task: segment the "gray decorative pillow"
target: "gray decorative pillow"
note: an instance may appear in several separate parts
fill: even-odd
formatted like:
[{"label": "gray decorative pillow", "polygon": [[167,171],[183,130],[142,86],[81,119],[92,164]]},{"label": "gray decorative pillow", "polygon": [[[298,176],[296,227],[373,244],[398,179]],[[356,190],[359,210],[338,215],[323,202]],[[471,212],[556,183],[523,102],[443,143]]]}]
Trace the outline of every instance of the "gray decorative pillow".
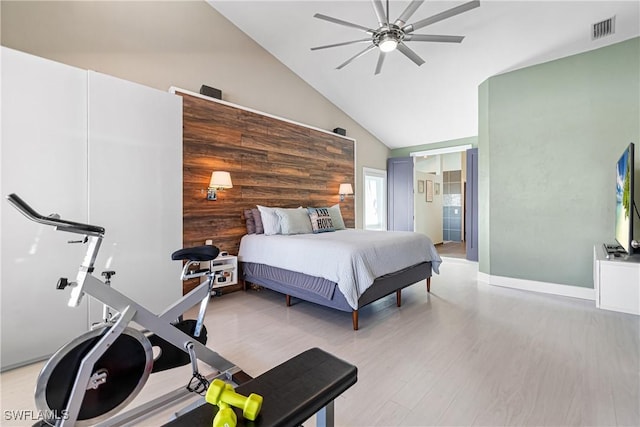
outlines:
[{"label": "gray decorative pillow", "polygon": [[335,204],[335,205],[328,208],[329,214],[332,220],[333,226],[336,230],[342,230],[346,229],[346,227],[341,213],[339,204]]},{"label": "gray decorative pillow", "polygon": [[258,209],[256,208],[252,208],[251,210],[253,215],[253,219],[255,224],[255,233],[258,234],[264,234],[264,227],[262,221],[261,215]]},{"label": "gray decorative pillow", "polygon": [[280,220],[281,234],[285,235],[298,234],[305,234],[312,233],[312,227],[308,213],[306,209],[300,208],[292,209],[276,208],[275,211]]},{"label": "gray decorative pillow", "polygon": [[347,228],[342,217],[339,204],[336,204],[330,207],[314,208],[307,208],[310,213],[311,213],[313,209],[324,209],[328,210],[330,216],[332,221],[333,227],[336,230],[343,230]]},{"label": "gray decorative pillow", "polygon": [[247,234],[255,234],[256,232],[256,226],[252,210],[250,209],[244,209],[244,211],[243,211],[245,219]]},{"label": "gray decorative pillow", "polygon": [[329,211],[327,208],[308,208],[308,213],[312,227],[313,233],[318,233],[335,231]]}]

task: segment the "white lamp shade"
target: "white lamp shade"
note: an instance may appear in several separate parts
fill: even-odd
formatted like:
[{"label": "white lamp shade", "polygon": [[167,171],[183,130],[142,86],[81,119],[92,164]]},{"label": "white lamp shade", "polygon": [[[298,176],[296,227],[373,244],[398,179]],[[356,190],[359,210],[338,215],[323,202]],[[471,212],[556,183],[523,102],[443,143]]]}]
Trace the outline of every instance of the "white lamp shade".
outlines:
[{"label": "white lamp shade", "polygon": [[341,183],[339,189],[339,194],[342,195],[350,195],[354,194],[353,192],[352,185],[349,183]]},{"label": "white lamp shade", "polygon": [[231,177],[229,172],[221,171],[213,171],[211,177],[209,187],[216,188],[233,188]]}]

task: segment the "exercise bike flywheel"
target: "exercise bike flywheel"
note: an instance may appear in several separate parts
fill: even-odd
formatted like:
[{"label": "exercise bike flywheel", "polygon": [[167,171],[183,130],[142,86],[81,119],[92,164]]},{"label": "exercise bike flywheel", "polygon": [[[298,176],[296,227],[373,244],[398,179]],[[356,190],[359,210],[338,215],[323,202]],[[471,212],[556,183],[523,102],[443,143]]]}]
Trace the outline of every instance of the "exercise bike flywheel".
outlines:
[{"label": "exercise bike flywheel", "polygon": [[[132,400],[145,384],[152,369],[153,361],[153,353],[151,343],[142,333],[128,326],[99,359],[93,367],[90,385],[86,389],[77,419],[77,426],[92,425],[109,418]],[[111,327],[104,326],[85,333],[59,349],[49,360],[43,368],[37,380],[35,397],[37,409],[61,415],[65,411],[82,359]]]}]

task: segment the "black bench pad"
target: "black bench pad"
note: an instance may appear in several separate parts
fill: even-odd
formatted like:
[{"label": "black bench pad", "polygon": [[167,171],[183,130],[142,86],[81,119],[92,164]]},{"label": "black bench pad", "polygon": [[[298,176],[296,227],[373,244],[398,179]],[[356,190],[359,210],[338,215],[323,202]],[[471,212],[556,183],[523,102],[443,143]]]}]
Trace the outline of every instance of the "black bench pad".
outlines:
[{"label": "black bench pad", "polygon": [[[238,426],[256,427],[273,426],[299,426],[357,382],[357,368],[350,364],[318,348],[312,348],[275,367],[261,375],[237,387],[235,391],[246,396],[253,392],[262,395],[264,399],[261,411],[256,421],[245,420],[240,410],[234,408],[238,417]],[[187,426],[191,427],[210,426],[217,411],[217,406],[205,404],[177,418],[164,426],[176,427]]]}]

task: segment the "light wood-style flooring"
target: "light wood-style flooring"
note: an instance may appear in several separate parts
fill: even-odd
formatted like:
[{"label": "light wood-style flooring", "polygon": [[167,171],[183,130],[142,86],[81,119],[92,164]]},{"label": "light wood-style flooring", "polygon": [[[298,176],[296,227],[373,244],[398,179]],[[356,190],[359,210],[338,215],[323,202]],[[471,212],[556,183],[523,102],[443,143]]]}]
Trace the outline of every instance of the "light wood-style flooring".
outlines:
[{"label": "light wood-style flooring", "polygon": [[466,244],[464,241],[458,242],[450,241],[446,241],[441,244],[436,245],[436,248],[440,256],[450,257],[457,258],[466,258]]},{"label": "light wood-style flooring", "polygon": [[[593,301],[539,294],[488,285],[476,280],[477,264],[445,257],[440,276],[432,278],[431,294],[427,295],[423,281],[403,291],[403,307],[397,309],[393,295],[360,311],[360,331],[352,331],[350,314],[327,309],[306,302],[284,307],[284,297],[269,291],[238,292],[212,300],[208,314],[209,345],[254,377],[310,347],[319,347],[358,366],[358,382],[336,401],[336,426],[640,426],[640,317],[596,309]],[[37,364],[0,374],[3,410],[32,409],[35,378],[41,365]],[[138,400],[181,386],[188,380],[188,367],[151,380]],[[165,416],[145,420],[143,425],[158,426]],[[1,425],[30,425],[7,421],[3,417]]]}]

